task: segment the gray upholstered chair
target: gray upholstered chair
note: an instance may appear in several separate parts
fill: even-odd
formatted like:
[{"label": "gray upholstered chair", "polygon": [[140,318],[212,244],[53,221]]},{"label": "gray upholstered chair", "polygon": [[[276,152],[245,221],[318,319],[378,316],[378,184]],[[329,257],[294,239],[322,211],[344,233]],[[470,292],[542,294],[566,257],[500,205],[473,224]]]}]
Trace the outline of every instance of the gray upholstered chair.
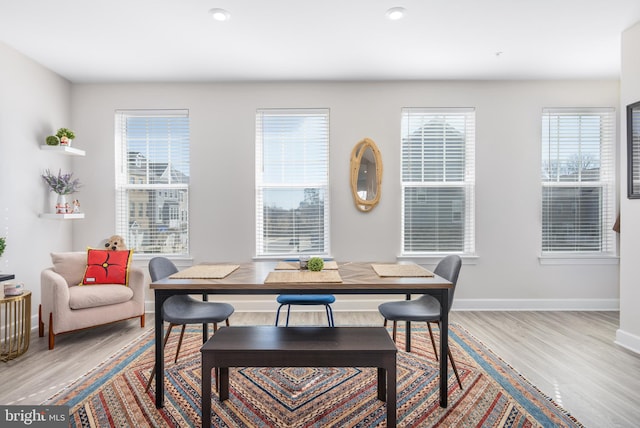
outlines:
[{"label": "gray upholstered chair", "polygon": [[[421,321],[427,323],[428,329],[436,360],[438,360],[438,356],[437,349],[430,323],[435,322],[440,326],[441,316],[440,304],[437,299],[429,295],[424,295],[414,300],[397,301],[384,303],[378,306],[379,311],[385,320],[384,324],[386,327],[388,319],[393,321],[393,340],[396,340],[397,321]],[[435,274],[451,282],[454,285],[449,294],[448,309],[452,306],[456,285],[462,263],[461,258],[456,255],[449,255],[439,262],[434,271]],[[462,389],[462,384],[456,366],[449,349],[448,356],[450,361],[460,388]]]},{"label": "gray upholstered chair", "polygon": [[[234,313],[234,307],[226,303],[211,302],[198,300],[188,295],[175,295],[170,297],[163,303],[162,312],[163,320],[169,322],[169,326],[163,342],[163,347],[166,346],[169,336],[173,327],[177,325],[182,325],[181,333],[178,343],[174,362],[177,362],[185,330],[187,324],[198,324],[213,323],[213,328],[214,334],[217,330],[217,325],[219,322],[226,321],[226,325],[229,326],[229,317]],[[179,271],[172,261],[164,257],[153,257],[149,263],[149,271],[152,281],[168,277],[168,276]],[[148,382],[147,389],[149,388],[154,377],[155,373],[155,365]],[[207,340],[203,336],[203,343]]]}]

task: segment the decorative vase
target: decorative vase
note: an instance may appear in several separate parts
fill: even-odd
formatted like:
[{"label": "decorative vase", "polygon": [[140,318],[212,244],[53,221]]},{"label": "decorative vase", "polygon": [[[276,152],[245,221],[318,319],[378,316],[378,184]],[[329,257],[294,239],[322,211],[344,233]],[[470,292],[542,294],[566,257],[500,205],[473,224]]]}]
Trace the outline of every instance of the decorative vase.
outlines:
[{"label": "decorative vase", "polygon": [[62,194],[58,194],[55,209],[56,214],[63,214],[67,213],[68,201],[67,203],[66,195]]},{"label": "decorative vase", "polygon": [[310,258],[310,256],[302,256],[302,254],[299,258],[300,269],[303,270],[307,270],[308,268],[308,262]]}]

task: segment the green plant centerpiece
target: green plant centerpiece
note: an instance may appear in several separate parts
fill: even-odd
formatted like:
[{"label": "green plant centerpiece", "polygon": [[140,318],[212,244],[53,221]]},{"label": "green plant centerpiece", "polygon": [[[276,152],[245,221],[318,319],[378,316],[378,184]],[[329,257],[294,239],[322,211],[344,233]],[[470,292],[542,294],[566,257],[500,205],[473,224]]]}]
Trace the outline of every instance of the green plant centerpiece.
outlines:
[{"label": "green plant centerpiece", "polygon": [[51,135],[46,137],[46,144],[50,146],[58,146],[60,143],[60,138],[55,135]]},{"label": "green plant centerpiece", "polygon": [[69,145],[71,141],[71,140],[75,139],[75,132],[67,128],[59,128],[57,131],[56,135],[60,140],[60,144],[63,145]]},{"label": "green plant centerpiece", "polygon": [[5,250],[6,246],[6,238],[2,237],[0,237],[0,257],[2,256]]},{"label": "green plant centerpiece", "polygon": [[318,257],[311,257],[308,262],[307,265],[308,270],[318,272],[322,270],[324,266],[324,262],[322,258]]}]

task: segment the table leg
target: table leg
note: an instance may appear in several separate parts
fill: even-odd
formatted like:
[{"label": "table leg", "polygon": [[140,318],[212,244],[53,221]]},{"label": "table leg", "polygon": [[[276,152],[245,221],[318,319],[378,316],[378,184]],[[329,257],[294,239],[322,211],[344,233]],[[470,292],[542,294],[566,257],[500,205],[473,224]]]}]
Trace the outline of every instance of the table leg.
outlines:
[{"label": "table leg", "polygon": [[448,407],[448,390],[447,386],[448,376],[447,372],[448,368],[448,299],[448,293],[451,292],[447,289],[443,289],[440,294],[441,317],[440,340],[440,406],[444,408]]},{"label": "table leg", "polygon": [[[411,322],[406,320],[405,325],[405,349],[406,353],[411,351]],[[406,300],[411,300],[411,296],[412,295],[408,294],[406,296]]]},{"label": "table leg", "polygon": [[162,306],[166,297],[156,289],[155,294],[155,384],[155,399],[156,407],[160,408],[164,407],[164,350],[162,345],[163,341],[163,329]]},{"label": "table leg", "polygon": [[[208,338],[208,325],[207,323],[203,323],[203,344],[206,343],[206,342]],[[208,301],[208,295],[207,293],[203,293],[202,296],[202,300],[204,301]]]},{"label": "table leg", "polygon": [[389,364],[386,371],[387,377],[387,398],[386,402],[387,408],[387,428],[396,427],[397,419],[397,397],[396,378],[397,374],[396,363],[395,357],[394,356],[392,364]]},{"label": "table leg", "polygon": [[382,401],[387,401],[387,370],[383,367],[377,367],[377,380],[378,386],[377,390],[378,394],[378,399]]},{"label": "table leg", "polygon": [[219,399],[221,402],[227,400],[229,397],[229,367],[219,367],[217,373],[219,376]]},{"label": "table leg", "polygon": [[204,362],[205,358],[202,358],[202,368],[201,391],[201,407],[202,405],[201,426],[204,427],[210,427],[211,423],[211,398],[212,380],[211,375],[212,369],[210,365],[205,361]]}]

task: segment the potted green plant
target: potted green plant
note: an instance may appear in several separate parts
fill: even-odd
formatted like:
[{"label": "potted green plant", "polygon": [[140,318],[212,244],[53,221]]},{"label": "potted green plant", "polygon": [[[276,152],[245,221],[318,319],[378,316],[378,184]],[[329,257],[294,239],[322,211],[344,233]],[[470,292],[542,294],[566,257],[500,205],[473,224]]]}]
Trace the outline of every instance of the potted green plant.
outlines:
[{"label": "potted green plant", "polygon": [[0,257],[2,256],[5,250],[6,246],[6,238],[2,237],[0,237]]},{"label": "potted green plant", "polygon": [[318,257],[311,257],[307,263],[307,266],[308,270],[317,272],[321,271],[324,267],[324,262],[322,258]]},{"label": "potted green plant", "polygon": [[77,192],[81,184],[78,178],[73,179],[73,173],[62,174],[60,169],[57,175],[52,174],[48,168],[42,176],[43,180],[48,184],[50,191],[55,192],[58,196],[55,211],[58,214],[65,214],[72,213],[73,209],[66,199],[66,195]]},{"label": "potted green plant", "polygon": [[67,128],[59,128],[57,131],[56,135],[60,140],[60,144],[63,145],[71,145],[71,141],[75,138],[75,132]]},{"label": "potted green plant", "polygon": [[60,144],[60,138],[55,135],[51,135],[46,137],[46,144],[50,146],[56,146]]}]

